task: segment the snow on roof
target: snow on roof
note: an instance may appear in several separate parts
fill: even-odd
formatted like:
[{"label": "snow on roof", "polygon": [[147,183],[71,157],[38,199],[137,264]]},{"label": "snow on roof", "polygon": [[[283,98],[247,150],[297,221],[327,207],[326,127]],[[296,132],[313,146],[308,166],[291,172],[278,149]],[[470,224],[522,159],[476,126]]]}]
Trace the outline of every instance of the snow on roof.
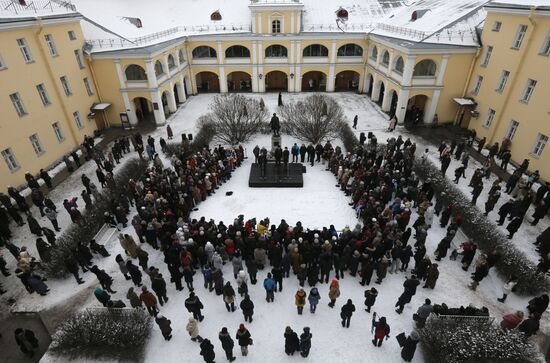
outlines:
[{"label": "snow on roof", "polygon": [[486,13],[483,7],[489,0],[419,0],[410,6],[401,8],[381,21],[371,33],[387,36],[397,37],[418,42],[435,43],[471,46],[477,46],[478,42],[475,28],[483,22]]},{"label": "snow on roof", "polygon": [[71,3],[60,0],[2,0],[0,3],[0,21],[19,20],[25,18],[44,17],[70,14],[75,16],[79,15],[76,11],[75,6]]}]

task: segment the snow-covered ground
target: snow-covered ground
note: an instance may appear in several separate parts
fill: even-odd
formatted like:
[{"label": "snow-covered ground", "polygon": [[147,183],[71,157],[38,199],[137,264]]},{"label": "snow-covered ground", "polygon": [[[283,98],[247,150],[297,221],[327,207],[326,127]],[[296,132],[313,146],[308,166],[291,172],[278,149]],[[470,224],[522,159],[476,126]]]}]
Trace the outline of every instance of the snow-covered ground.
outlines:
[{"label": "snow-covered ground", "polygon": [[[498,302],[503,282],[493,270],[482,282],[475,293],[468,288],[469,272],[461,271],[459,262],[446,259],[439,264],[440,275],[435,291],[419,288],[411,303],[406,306],[402,315],[396,314],[394,305],[403,289],[404,273],[389,274],[381,285],[374,285],[379,291],[379,297],[373,309],[380,315],[386,316],[392,329],[391,338],[380,348],[374,348],[369,341],[373,338],[370,333],[371,315],[363,311],[364,291],[358,280],[348,275],[340,281],[342,294],[333,310],[328,307],[328,285],[318,285],[322,298],[316,314],[310,314],[307,307],[302,317],[297,314],[293,299],[298,286],[295,276],[284,280],[284,292],[276,294],[275,303],[267,304],[261,283],[268,271],[258,273],[258,284],[250,287],[250,295],[255,304],[254,322],[247,325],[255,342],[247,359],[251,361],[279,362],[302,358],[290,358],[285,355],[283,333],[287,324],[300,333],[304,326],[310,326],[314,337],[310,360],[333,362],[364,361],[401,362],[398,345],[394,337],[401,332],[409,333],[413,327],[412,315],[428,296],[435,303],[445,302],[451,306],[469,305],[486,306],[497,319],[511,311],[525,308],[527,299],[511,295],[504,305]],[[319,164],[308,168],[304,178],[304,188],[292,189],[257,189],[248,187],[250,157],[215,194],[202,203],[192,217],[203,216],[230,224],[238,214],[244,214],[246,218],[264,218],[269,216],[274,224],[284,217],[291,225],[299,220],[307,227],[313,228],[334,224],[338,230],[357,222],[354,211],[348,204],[348,198],[337,188],[334,176]],[[161,359],[168,362],[182,360],[189,362],[202,362],[198,344],[190,341],[185,326],[189,315],[183,304],[189,291],[177,292],[172,284],[168,290],[169,301],[160,311],[171,320],[174,338],[167,343],[156,326],[145,349],[145,361],[154,362]],[[47,297],[26,294],[15,276],[3,278],[2,283],[11,291],[1,298],[15,297],[17,301],[14,310],[40,310],[69,301],[76,295],[89,293],[89,298],[78,305],[82,307],[99,306],[91,291],[97,284],[96,277],[87,272],[83,277],[87,283],[78,286],[73,278],[47,281],[52,291]],[[221,297],[207,291],[202,286],[202,277],[199,272],[195,277],[196,292],[205,306],[204,313],[206,318],[200,325],[201,336],[209,338],[213,342],[218,360],[224,361],[225,357],[216,334],[226,325],[233,336],[243,318],[239,309],[234,313],[227,313]],[[349,121],[357,114],[359,119],[357,132],[374,131],[381,143],[391,134],[384,131],[387,126],[387,117],[379,112],[364,95],[345,93],[330,94],[342,105]],[[181,132],[196,133],[195,121],[208,107],[213,95],[192,96],[169,120],[176,139]],[[60,209],[60,226],[65,227],[71,222],[61,205],[64,198],[78,195],[81,189],[80,175],[85,172],[95,181],[93,162],[84,165],[49,194]],[[123,278],[113,257],[122,251],[114,235],[107,244],[112,256],[93,260],[115,278],[113,298],[125,301],[125,293],[132,284]],[[352,299],[357,309],[349,329],[341,328],[339,314],[341,306],[348,298]],[[20,246],[27,245],[35,255],[34,240],[27,227],[14,227],[14,243]],[[429,232],[426,244],[430,257],[446,231],[435,224]],[[169,276],[162,254],[144,245],[150,256],[150,265],[160,268],[167,281]],[[262,97],[271,112],[276,112],[277,94],[262,94],[251,97]],[[269,137],[260,135],[247,145],[248,155],[254,144],[269,146]],[[224,268],[226,280],[235,285],[230,266]],[[167,134],[164,127],[150,133],[156,139]],[[308,96],[307,94],[283,95],[284,101]],[[8,268],[14,269],[15,262],[7,251],[3,251],[8,260]],[[419,348],[413,362],[423,362],[422,352]],[[290,145],[295,141],[283,134],[283,145]],[[459,232],[454,242],[458,244],[466,238]],[[227,197],[224,191],[233,191],[233,196]],[[123,233],[134,233],[130,226]],[[399,129],[391,135],[396,136],[403,131]],[[421,151],[420,139],[415,138]],[[411,223],[417,218],[413,213]],[[144,280],[148,286],[148,278],[144,276]]]}]

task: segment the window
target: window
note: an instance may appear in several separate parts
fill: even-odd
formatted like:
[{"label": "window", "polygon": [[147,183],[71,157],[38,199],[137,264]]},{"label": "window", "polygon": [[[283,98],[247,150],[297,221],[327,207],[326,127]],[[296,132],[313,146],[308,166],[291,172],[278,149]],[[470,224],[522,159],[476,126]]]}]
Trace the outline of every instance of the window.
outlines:
[{"label": "window", "polygon": [[19,93],[17,91],[16,93],[10,94],[10,98],[15,108],[17,113],[19,117],[23,116],[27,114],[27,112],[21,98]]},{"label": "window", "polygon": [[92,96],[94,94],[88,79],[86,76],[83,80],[86,91],[88,95],[88,96]]},{"label": "window", "polygon": [[75,32],[71,30],[69,32],[68,30],[68,35],[70,40],[75,40],[77,39],[76,36]]},{"label": "window", "polygon": [[493,49],[493,47],[491,46],[487,46],[483,60],[481,66],[485,67],[488,65]]},{"label": "window", "polygon": [[51,103],[51,102],[48,95],[46,90],[44,84],[40,84],[36,86],[36,87],[42,102],[44,106],[50,105]]},{"label": "window", "polygon": [[472,90],[472,94],[476,95],[479,93],[481,85],[482,85],[483,77],[483,76],[478,75],[473,89]]},{"label": "window", "polygon": [[143,81],[147,80],[147,76],[145,71],[141,66],[134,64],[132,64],[127,67],[125,71],[126,79],[129,81]]},{"label": "window", "polygon": [[287,48],[281,45],[272,45],[268,47],[267,47],[265,52],[265,56],[268,57],[287,57]]},{"label": "window", "polygon": [[72,95],[72,91],[68,82],[68,80],[66,76],[61,76],[60,79],[62,86],[67,97]]},{"label": "window", "polygon": [[51,34],[47,34],[44,36],[49,50],[51,56],[58,56],[58,53],[54,42],[53,37]]},{"label": "window", "polygon": [[520,48],[526,33],[528,27],[529,26],[521,24],[523,25],[519,25],[518,29],[515,36],[512,46],[512,49],[518,49]]},{"label": "window", "polygon": [[82,56],[79,49],[75,49],[77,50],[74,50],[75,57],[77,61],[77,63],[80,69],[83,69],[85,67],[84,62],[82,58]]},{"label": "window", "polygon": [[489,128],[494,118],[496,111],[492,109],[489,109],[486,119],[483,125],[484,128]]},{"label": "window", "polygon": [[420,76],[431,77],[435,76],[436,70],[436,64],[433,60],[427,59],[426,59],[417,63],[414,68],[413,75],[414,76]]},{"label": "window", "polygon": [[7,66],[3,59],[1,55],[0,56],[0,70],[6,69],[7,67]]},{"label": "window", "polygon": [[212,21],[218,21],[222,20],[222,17],[219,11],[218,10],[214,12],[210,15]]},{"label": "window", "polygon": [[496,91],[500,93],[502,93],[504,89],[508,78],[510,74],[510,72],[506,70],[502,70],[501,75],[499,81],[498,80]]},{"label": "window", "polygon": [[281,31],[281,24],[280,20],[275,20],[273,21],[272,22],[272,33],[280,33]]},{"label": "window", "polygon": [[502,25],[502,22],[498,21],[495,21],[492,28],[492,31],[497,32],[499,32]]},{"label": "window", "polygon": [[389,66],[390,56],[389,52],[387,51],[386,50],[383,54],[382,62],[381,62],[385,67]]},{"label": "window", "polygon": [[52,125],[54,132],[58,141],[61,142],[65,140],[64,134],[63,133],[61,127],[58,122],[54,122]]},{"label": "window", "polygon": [[11,148],[7,148],[1,152],[8,167],[12,172],[17,170],[20,166]]},{"label": "window", "polygon": [[[541,55],[549,56],[550,54],[550,32],[546,37],[543,43],[543,45],[540,52]],[[0,68],[1,70],[1,66]]]},{"label": "window", "polygon": [[526,103],[528,103],[532,94],[537,83],[537,81],[536,80],[528,79],[528,80],[522,95],[521,102]]},{"label": "window", "polygon": [[42,155],[44,152],[44,150],[40,142],[38,135],[35,133],[29,137],[29,139],[32,145],[34,150],[37,155]]},{"label": "window", "polygon": [[303,56],[306,57],[327,57],[328,55],[328,48],[322,45],[318,44],[314,44],[307,46],[303,51]]},{"label": "window", "polygon": [[375,61],[377,60],[378,52],[377,47],[374,46],[371,51],[370,56],[371,59]]},{"label": "window", "polygon": [[79,111],[75,111],[77,112],[73,112],[73,116],[76,126],[80,129],[82,129],[84,126],[82,122],[82,120]]},{"label": "window", "polygon": [[345,44],[338,49],[337,56],[342,57],[359,57],[363,55],[363,48],[356,44]]},{"label": "window", "polygon": [[243,46],[237,45],[230,47],[226,49],[225,53],[225,57],[228,58],[248,58],[250,57],[250,53],[249,49]]},{"label": "window", "polygon": [[532,150],[531,153],[532,154],[537,157],[541,156],[545,146],[548,141],[548,136],[539,133],[536,140]]},{"label": "window", "polygon": [[167,60],[169,70],[171,70],[177,67],[177,66],[174,58],[172,54],[168,55]]},{"label": "window", "polygon": [[165,73],[162,63],[158,60],[155,63],[154,67],[155,71],[155,75],[158,77],[164,75]]},{"label": "window", "polygon": [[34,61],[32,55],[32,54],[28,45],[25,38],[16,39],[19,46],[24,59],[26,63],[30,63]]},{"label": "window", "polygon": [[192,54],[193,58],[216,58],[217,54],[215,50],[211,47],[207,46],[199,46],[195,48],[194,48],[192,52]]},{"label": "window", "polygon": [[404,61],[402,57],[400,56],[396,59],[395,65],[393,70],[398,73],[401,74],[403,73],[404,67]]},{"label": "window", "polygon": [[178,53],[178,55],[179,63],[181,64],[185,62],[185,59],[183,50],[180,49]]},{"label": "window", "polygon": [[506,133],[506,139],[507,139],[511,141],[513,138],[516,132],[518,127],[519,127],[519,123],[517,121],[513,120],[511,120],[509,127]]}]

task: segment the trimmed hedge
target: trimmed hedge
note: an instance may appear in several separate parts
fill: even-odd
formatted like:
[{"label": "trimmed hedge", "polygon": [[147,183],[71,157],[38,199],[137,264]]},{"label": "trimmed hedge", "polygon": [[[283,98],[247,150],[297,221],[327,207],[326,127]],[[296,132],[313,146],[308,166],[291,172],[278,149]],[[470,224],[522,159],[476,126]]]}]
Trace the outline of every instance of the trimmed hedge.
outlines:
[{"label": "trimmed hedge", "polygon": [[143,176],[149,164],[148,161],[135,158],[123,164],[120,170],[116,173],[115,180],[116,187],[114,189],[104,188],[99,199],[94,201],[91,209],[86,211],[84,215],[85,221],[82,225],[71,224],[57,240],[50,253],[51,257],[50,261],[42,264],[47,275],[53,277],[63,277],[68,274],[64,261],[66,257],[70,255],[79,242],[86,244],[96,235],[104,224],[104,213],[110,210],[109,206],[111,199],[117,199],[121,193],[128,194],[127,186],[130,179],[138,180]]},{"label": "trimmed hedge", "polygon": [[427,322],[424,328],[419,330],[420,339],[424,354],[427,363],[437,363],[441,362],[452,363],[495,362],[506,362],[529,363],[540,362],[539,354],[533,345],[525,339],[524,334],[516,329],[512,330],[504,330],[490,320],[482,319],[440,319],[432,316]]},{"label": "trimmed hedge", "polygon": [[502,256],[496,265],[497,270],[507,278],[514,275],[518,278],[517,293],[527,295],[536,295],[548,291],[550,287],[550,282],[544,274],[538,272],[535,264],[529,260],[525,254],[514,246],[513,242],[503,235],[491,221],[474,205],[467,200],[462,192],[451,181],[446,178],[434,164],[427,160],[424,164],[415,161],[414,170],[419,177],[424,180],[430,178],[437,194],[446,193],[444,203],[452,203],[455,210],[461,214],[463,218],[461,228],[469,238],[476,243],[483,252],[489,253],[495,250]]},{"label": "trimmed hedge", "polygon": [[89,309],[76,313],[59,326],[58,330],[53,334],[50,348],[53,352],[79,356],[88,355],[96,356],[115,355],[126,352],[134,356],[142,350],[151,331],[153,318],[143,309],[118,309],[98,308],[96,309]]},{"label": "trimmed hedge", "polygon": [[177,142],[167,143],[167,144],[163,151],[166,155],[170,157],[174,155],[183,153],[185,157],[187,157],[194,153],[201,151],[205,145],[207,145],[211,143],[216,133],[215,125],[210,123],[204,122],[200,126],[198,133],[194,137],[192,142]]},{"label": "trimmed hedge", "polygon": [[350,127],[348,123],[341,123],[340,128],[339,135],[342,142],[345,148],[348,152],[352,152],[357,149],[359,145],[359,141],[351,127]]}]

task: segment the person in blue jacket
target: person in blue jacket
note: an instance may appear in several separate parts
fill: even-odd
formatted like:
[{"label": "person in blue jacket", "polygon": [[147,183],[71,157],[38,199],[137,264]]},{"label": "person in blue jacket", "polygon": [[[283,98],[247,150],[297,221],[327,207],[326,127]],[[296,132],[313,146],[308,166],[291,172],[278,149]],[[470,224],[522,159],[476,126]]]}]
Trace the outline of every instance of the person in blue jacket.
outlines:
[{"label": "person in blue jacket", "polygon": [[275,282],[272,278],[272,277],[271,273],[267,273],[267,277],[264,281],[263,285],[266,291],[266,301],[269,302],[273,302],[274,300],[274,293],[276,286]]},{"label": "person in blue jacket", "polygon": [[319,293],[317,288],[313,287],[310,292],[308,298],[310,305],[310,313],[315,313],[316,309],[317,306],[321,297]]}]

